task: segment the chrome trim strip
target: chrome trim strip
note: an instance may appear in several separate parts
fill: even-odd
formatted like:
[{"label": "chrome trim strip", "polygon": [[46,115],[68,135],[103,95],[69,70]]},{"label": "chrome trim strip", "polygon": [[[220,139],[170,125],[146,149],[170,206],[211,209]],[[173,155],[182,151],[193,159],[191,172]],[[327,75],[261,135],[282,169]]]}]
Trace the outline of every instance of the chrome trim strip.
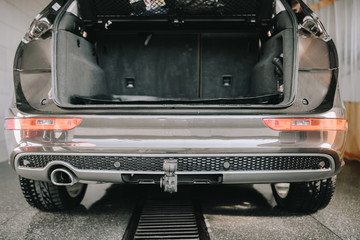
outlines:
[{"label": "chrome trim strip", "polygon": [[23,73],[51,73],[51,69],[14,69],[14,71],[15,71]]}]

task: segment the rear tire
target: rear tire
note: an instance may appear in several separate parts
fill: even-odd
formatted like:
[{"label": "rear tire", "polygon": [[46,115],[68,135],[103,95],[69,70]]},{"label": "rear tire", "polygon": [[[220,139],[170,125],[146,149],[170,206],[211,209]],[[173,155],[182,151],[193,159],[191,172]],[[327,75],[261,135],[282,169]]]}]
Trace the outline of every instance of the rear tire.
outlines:
[{"label": "rear tire", "polygon": [[289,183],[286,192],[286,185],[282,184],[271,184],[272,191],[278,206],[287,210],[295,212],[299,212],[312,213],[324,208],[328,205],[333,195],[335,189],[336,183],[336,177],[332,178],[316,181],[297,183]]},{"label": "rear tire", "polygon": [[67,210],[79,206],[85,194],[88,185],[84,184],[78,183],[72,186],[57,186],[49,182],[40,181],[28,179],[24,178],[20,176],[19,179],[21,188],[24,196],[27,202],[32,206],[40,210],[45,211],[50,211]]}]

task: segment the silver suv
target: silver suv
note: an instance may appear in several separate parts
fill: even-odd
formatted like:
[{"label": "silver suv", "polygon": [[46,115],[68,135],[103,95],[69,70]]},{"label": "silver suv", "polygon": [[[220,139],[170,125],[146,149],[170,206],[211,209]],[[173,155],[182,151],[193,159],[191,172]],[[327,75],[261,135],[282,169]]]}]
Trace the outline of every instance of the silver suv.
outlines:
[{"label": "silver suv", "polygon": [[335,186],[335,177],[344,164],[343,157],[344,143],[347,126],[338,88],[338,62],[336,49],[332,40],[315,14],[300,0],[55,0],[38,15],[20,44],[15,57],[14,70],[15,97],[6,120],[6,131],[11,164],[20,177],[21,188],[28,203],[39,209],[47,211],[66,209],[79,205],[89,184],[101,182],[128,184],[157,184],[167,192],[175,193],[179,184],[218,184],[271,183],[275,199],[280,206],[292,211],[313,212],[326,206],[331,199]]}]

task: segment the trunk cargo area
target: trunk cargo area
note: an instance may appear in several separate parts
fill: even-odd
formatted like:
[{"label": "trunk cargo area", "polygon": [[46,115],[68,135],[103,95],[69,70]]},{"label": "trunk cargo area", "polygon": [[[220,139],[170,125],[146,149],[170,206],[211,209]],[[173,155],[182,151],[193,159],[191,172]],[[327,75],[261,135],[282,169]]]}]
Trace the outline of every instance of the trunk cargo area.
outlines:
[{"label": "trunk cargo area", "polygon": [[[294,26],[289,14],[285,10],[273,17],[273,5],[258,3],[248,6],[251,1],[236,1],[235,9],[231,9],[229,5],[222,5],[222,12],[228,7],[227,16],[216,16],[217,12],[210,11],[205,3],[210,1],[194,1],[202,3],[201,8],[181,8],[183,12],[176,12],[176,8],[171,8],[171,2],[161,1],[170,7],[164,12],[163,7],[156,6],[157,12],[151,13],[144,8],[135,8],[130,4],[119,6],[116,1],[79,1],[78,5],[81,18],[67,11],[59,21],[56,36],[56,55],[55,96],[59,105],[66,107],[136,104],[187,103],[198,104],[247,104],[274,105],[288,102],[292,94],[294,59]],[[103,6],[114,6],[108,9]]]}]

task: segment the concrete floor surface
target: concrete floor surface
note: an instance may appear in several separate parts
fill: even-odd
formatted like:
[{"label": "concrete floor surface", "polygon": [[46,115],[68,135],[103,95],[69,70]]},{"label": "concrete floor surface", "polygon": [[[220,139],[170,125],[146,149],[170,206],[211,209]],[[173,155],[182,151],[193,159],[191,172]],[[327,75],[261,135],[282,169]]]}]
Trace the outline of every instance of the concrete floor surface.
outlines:
[{"label": "concrete floor surface", "polygon": [[1,204],[0,213],[0,239],[121,239],[136,203],[146,199],[160,199],[164,198],[185,199],[192,199],[200,203],[210,232],[211,239],[349,239],[354,240],[360,238],[360,163],[354,162],[348,162],[345,168],[339,175],[335,195],[327,208],[310,215],[292,214],[277,208],[269,185],[209,186],[179,186],[179,193],[171,195],[165,194],[156,186],[130,186],[105,184],[89,185],[87,192],[81,206],[71,211],[51,213],[38,211],[28,205],[22,195],[16,174],[10,168],[7,163],[0,163],[0,200]]}]

